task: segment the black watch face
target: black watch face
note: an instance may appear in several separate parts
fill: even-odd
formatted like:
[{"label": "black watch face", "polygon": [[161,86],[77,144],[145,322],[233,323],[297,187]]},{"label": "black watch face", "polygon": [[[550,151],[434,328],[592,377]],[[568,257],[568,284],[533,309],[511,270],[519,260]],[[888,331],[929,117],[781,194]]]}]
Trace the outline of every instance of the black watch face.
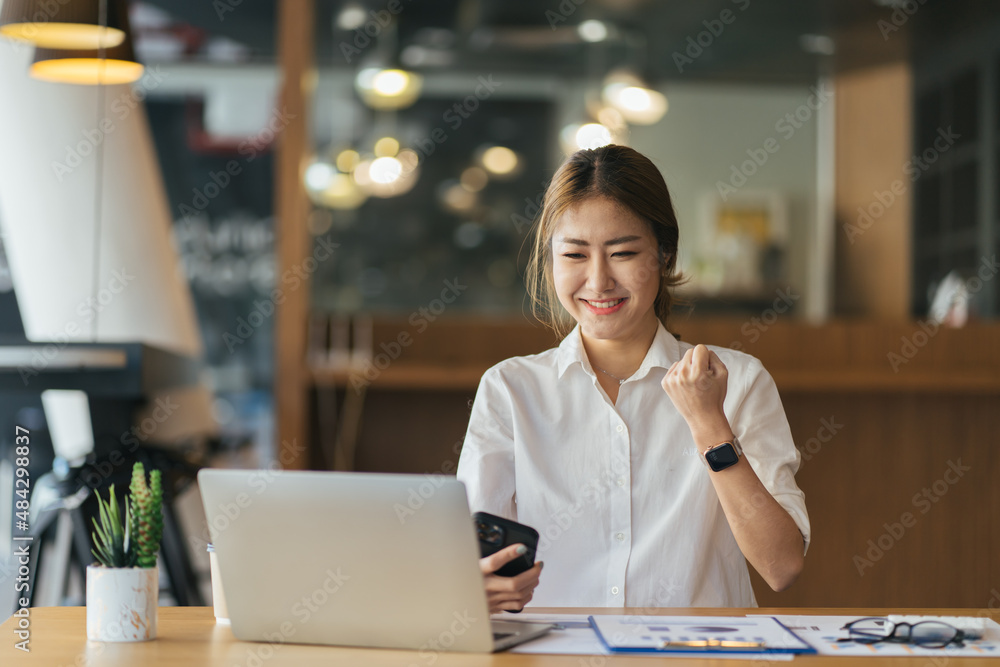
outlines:
[{"label": "black watch face", "polygon": [[736,464],[739,458],[734,446],[730,442],[711,450],[704,455],[710,467],[714,471],[720,471]]}]

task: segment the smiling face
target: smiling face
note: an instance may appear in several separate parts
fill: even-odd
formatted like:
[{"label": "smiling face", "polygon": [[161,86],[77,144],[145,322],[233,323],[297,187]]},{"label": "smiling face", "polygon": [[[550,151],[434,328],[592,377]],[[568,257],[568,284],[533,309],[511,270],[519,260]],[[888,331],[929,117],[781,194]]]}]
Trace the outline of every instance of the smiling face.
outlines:
[{"label": "smiling face", "polygon": [[587,199],[567,210],[556,223],[552,238],[552,275],[556,293],[561,304],[580,326],[584,337],[603,340],[641,339],[649,335],[650,327],[655,327],[656,317],[654,305],[660,287],[661,263],[655,238],[648,224],[630,211],[607,198],[597,197]]}]

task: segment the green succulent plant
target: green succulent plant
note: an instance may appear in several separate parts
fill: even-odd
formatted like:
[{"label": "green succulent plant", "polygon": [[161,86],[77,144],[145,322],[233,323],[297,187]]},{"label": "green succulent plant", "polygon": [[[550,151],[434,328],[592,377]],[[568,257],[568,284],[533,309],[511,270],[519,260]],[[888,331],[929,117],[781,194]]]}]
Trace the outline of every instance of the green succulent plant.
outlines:
[{"label": "green succulent plant", "polygon": [[99,508],[100,522],[94,517],[93,522],[95,530],[92,534],[94,545],[92,552],[99,563],[107,567],[121,568],[134,567],[151,568],[156,566],[163,528],[162,509],[162,476],[159,470],[150,471],[148,484],[143,463],[135,462],[130,487],[130,495],[124,499],[124,517],[121,511],[115,493],[115,486],[111,485],[107,501],[97,495]]}]

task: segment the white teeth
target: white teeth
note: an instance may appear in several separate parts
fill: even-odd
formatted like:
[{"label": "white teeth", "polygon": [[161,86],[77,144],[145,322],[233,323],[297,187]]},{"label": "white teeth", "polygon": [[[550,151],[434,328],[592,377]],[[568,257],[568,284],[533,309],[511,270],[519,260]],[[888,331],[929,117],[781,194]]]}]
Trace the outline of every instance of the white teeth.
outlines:
[{"label": "white teeth", "polygon": [[618,299],[618,300],[606,302],[598,302],[588,301],[586,302],[596,308],[602,309],[606,308],[610,308],[618,305],[624,301],[624,299]]}]

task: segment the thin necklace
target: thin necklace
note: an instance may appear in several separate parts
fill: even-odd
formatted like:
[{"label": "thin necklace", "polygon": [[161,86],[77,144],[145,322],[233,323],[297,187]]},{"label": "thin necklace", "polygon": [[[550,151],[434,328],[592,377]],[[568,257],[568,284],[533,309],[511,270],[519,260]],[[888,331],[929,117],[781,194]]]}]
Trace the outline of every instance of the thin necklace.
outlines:
[{"label": "thin necklace", "polygon": [[601,368],[594,365],[595,368],[605,374],[617,380],[620,386],[624,384],[624,382],[633,374],[631,374],[625,378],[621,378]]}]

